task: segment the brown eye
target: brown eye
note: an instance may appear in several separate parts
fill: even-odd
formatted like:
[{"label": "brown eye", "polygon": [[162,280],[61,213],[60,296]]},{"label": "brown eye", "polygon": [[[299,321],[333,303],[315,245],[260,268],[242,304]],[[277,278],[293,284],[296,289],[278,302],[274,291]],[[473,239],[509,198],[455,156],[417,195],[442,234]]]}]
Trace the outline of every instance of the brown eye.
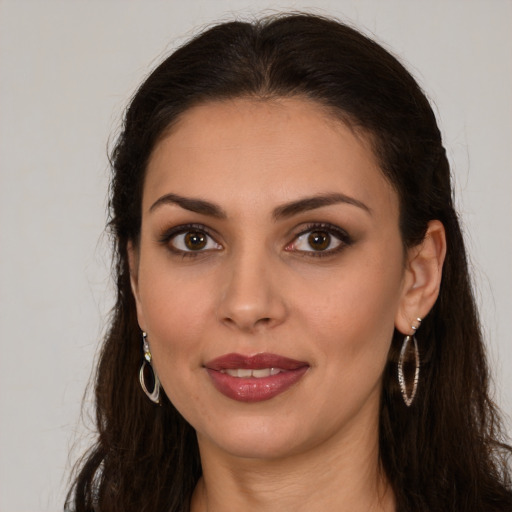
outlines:
[{"label": "brown eye", "polygon": [[308,243],[311,248],[316,251],[323,251],[327,249],[330,245],[331,241],[331,236],[329,233],[322,231],[314,231],[309,234],[308,239]]},{"label": "brown eye", "polygon": [[186,247],[190,250],[194,251],[203,249],[207,244],[207,238],[205,234],[200,232],[196,232],[192,231],[193,232],[187,232],[184,237],[184,243]]},{"label": "brown eye", "polygon": [[222,245],[218,244],[207,232],[199,229],[179,227],[175,229],[180,231],[172,233],[163,238],[162,237],[162,242],[170,247],[173,251],[183,255],[185,254],[192,255],[195,253],[199,253],[222,250]]},{"label": "brown eye", "polygon": [[352,239],[344,229],[333,225],[319,226],[311,226],[311,228],[300,233],[290,244],[286,246],[285,250],[300,253],[303,255],[316,256],[331,256],[337,253],[345,247],[352,245]]}]

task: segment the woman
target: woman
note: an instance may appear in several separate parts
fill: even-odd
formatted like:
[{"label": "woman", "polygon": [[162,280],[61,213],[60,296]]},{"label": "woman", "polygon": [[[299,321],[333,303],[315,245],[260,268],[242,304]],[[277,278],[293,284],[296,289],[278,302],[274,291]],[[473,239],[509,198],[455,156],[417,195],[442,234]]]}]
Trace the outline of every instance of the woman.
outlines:
[{"label": "woman", "polygon": [[112,155],[111,225],[116,247],[117,303],[99,363],[96,384],[98,441],[83,461],[67,503],[72,510],[202,511],[263,510],[496,511],[512,510],[508,446],[502,442],[499,418],[488,393],[488,371],[468,274],[463,242],[453,205],[448,163],[433,112],[415,81],[394,57],[355,30],[331,20],[308,15],[290,15],[251,23],[226,23],[206,31],[171,55],[143,83],[128,108],[122,133]]}]

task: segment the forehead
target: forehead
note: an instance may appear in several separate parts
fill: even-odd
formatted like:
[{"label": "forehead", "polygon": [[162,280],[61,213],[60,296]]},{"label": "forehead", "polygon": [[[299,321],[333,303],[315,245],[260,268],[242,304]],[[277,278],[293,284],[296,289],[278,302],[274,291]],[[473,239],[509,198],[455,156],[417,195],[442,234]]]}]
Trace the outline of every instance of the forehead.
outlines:
[{"label": "forehead", "polygon": [[218,202],[239,200],[248,204],[293,200],[301,196],[335,191],[354,196],[363,201],[382,203],[396,202],[395,194],[379,167],[368,136],[351,128],[334,116],[325,108],[309,100],[288,98],[267,100],[240,99],[202,104],[187,110],[154,149],[148,165],[144,190],[144,209],[151,199],[156,199],[158,195],[170,192],[214,199]]}]

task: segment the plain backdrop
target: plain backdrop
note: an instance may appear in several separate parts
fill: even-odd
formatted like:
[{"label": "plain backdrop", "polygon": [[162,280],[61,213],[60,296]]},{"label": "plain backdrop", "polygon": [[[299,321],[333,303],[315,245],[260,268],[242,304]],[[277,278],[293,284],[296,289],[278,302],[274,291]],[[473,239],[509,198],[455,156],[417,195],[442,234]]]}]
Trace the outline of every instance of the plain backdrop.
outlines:
[{"label": "plain backdrop", "polygon": [[0,512],[61,511],[71,464],[91,439],[90,400],[85,401],[84,418],[80,418],[81,402],[112,302],[108,237],[103,234],[108,177],[107,147],[118,131],[123,109],[138,83],[162,57],[200,28],[216,21],[286,10],[305,10],[334,15],[373,35],[408,66],[434,103],[453,170],[457,199],[468,245],[497,390],[496,399],[506,413],[512,413],[512,354],[510,327],[512,308],[512,38],[511,34],[512,4],[511,0],[441,0],[425,2],[413,0],[253,1],[236,0],[138,1],[47,1],[0,0]]}]

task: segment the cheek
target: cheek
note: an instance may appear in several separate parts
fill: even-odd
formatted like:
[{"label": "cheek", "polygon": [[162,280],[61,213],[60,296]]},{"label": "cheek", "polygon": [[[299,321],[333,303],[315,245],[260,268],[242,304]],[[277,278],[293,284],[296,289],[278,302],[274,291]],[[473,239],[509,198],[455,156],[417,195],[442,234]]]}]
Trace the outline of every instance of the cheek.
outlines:
[{"label": "cheek", "polygon": [[164,386],[167,379],[189,368],[197,367],[200,361],[199,341],[207,335],[208,320],[214,316],[212,301],[212,294],[208,292],[205,279],[187,279],[187,273],[169,271],[169,265],[157,265],[154,259],[152,264],[141,268],[139,280],[139,289],[142,311],[149,337],[155,367]]},{"label": "cheek", "polygon": [[[308,300],[303,300],[300,308],[304,323],[304,329],[309,329],[309,338],[318,340],[317,344],[325,361],[335,356],[340,360],[347,372],[355,374],[365,368],[369,371],[380,373],[385,365],[394,329],[395,316],[401,301],[403,272],[400,263],[401,259],[397,257],[394,265],[390,265],[384,260],[374,259],[367,261],[360,259],[357,263],[339,271],[335,277],[331,276],[323,282],[316,281],[316,288],[308,287],[296,292],[297,297],[304,296],[307,288]],[[327,291],[323,293],[319,292],[323,287]],[[312,296],[311,289],[317,290]]]}]

